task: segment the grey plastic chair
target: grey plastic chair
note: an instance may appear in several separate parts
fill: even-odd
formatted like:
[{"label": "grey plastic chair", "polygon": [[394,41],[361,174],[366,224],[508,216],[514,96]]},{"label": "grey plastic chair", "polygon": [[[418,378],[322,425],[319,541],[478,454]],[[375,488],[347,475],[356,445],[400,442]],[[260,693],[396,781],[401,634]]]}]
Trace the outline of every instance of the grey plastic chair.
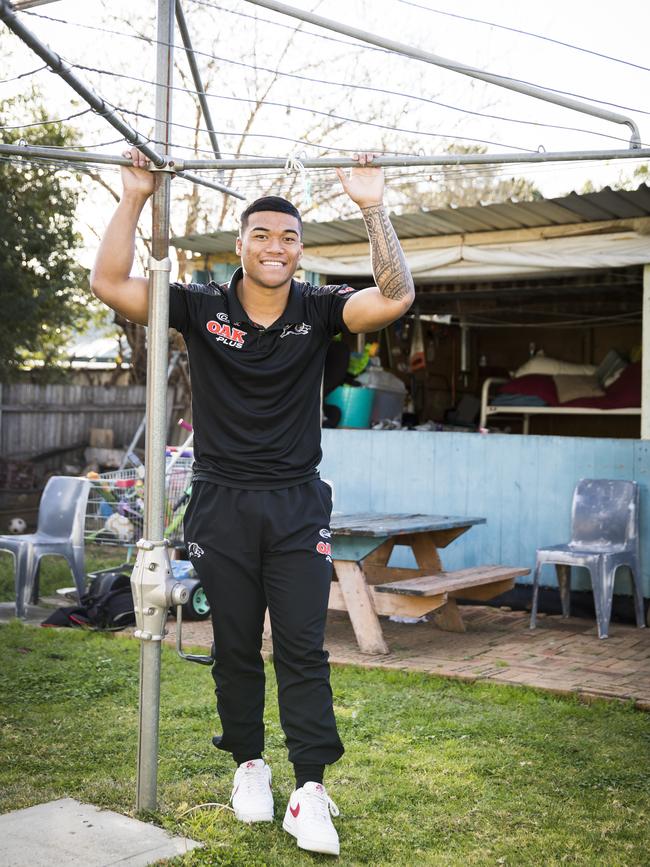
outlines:
[{"label": "grey plastic chair", "polygon": [[570,611],[570,566],[582,566],[588,568],[593,591],[599,638],[607,638],[612,606],[615,574],[619,566],[628,566],[632,576],[636,621],[639,628],[645,627],[639,555],[639,488],[636,482],[619,480],[583,479],[578,482],[573,494],[571,525],[571,541],[567,544],[538,549],[536,553],[530,628],[536,628],[540,574],[543,564],[556,564],[563,616],[568,618]]},{"label": "grey plastic chair", "polygon": [[0,550],[10,551],[15,558],[16,617],[25,618],[27,604],[37,602],[38,592],[38,572],[41,558],[46,555],[59,555],[65,557],[70,566],[79,596],[85,591],[85,565],[84,532],[85,515],[90,486],[89,479],[60,476],[53,476],[47,482],[40,501],[37,532],[33,534],[0,536]]}]

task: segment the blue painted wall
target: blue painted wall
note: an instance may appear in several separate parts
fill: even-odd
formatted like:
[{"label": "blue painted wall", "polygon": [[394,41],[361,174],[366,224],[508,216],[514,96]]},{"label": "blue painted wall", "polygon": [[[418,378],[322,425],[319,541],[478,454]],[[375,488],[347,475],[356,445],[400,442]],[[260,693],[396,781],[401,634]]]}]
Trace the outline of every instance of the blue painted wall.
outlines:
[{"label": "blue painted wall", "polygon": [[[323,459],[320,475],[335,482],[335,511],[414,512],[486,517],[488,524],[474,527],[441,553],[446,570],[491,563],[534,568],[535,548],[569,541],[571,499],[574,486],[581,477],[637,480],[641,487],[641,550],[644,595],[650,598],[650,535],[645,531],[648,513],[648,486],[650,482],[650,441],[438,432],[345,430],[323,430]],[[630,593],[630,580],[626,570],[619,570],[615,592]],[[415,565],[411,554],[402,548],[391,562],[401,565]],[[584,570],[576,570],[573,587],[590,587]],[[546,566],[542,576],[544,585],[556,585],[554,568]],[[530,575],[519,580],[530,584]]]}]

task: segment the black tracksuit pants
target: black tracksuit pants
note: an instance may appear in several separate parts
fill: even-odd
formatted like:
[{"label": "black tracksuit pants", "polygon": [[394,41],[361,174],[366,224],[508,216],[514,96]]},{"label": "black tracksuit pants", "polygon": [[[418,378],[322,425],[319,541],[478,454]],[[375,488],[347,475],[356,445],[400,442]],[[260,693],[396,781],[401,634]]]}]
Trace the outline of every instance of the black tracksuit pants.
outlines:
[{"label": "black tracksuit pants", "polygon": [[217,706],[223,733],[218,747],[239,756],[256,756],[264,750],[263,712],[265,679],[261,648],[265,608],[269,608],[273,638],[273,660],[277,679],[280,715],[291,762],[314,765],[333,764],[344,752],[336,727],[329,678],[328,654],[322,649],[332,570],[329,543],[329,522],[332,506],[330,486],[318,479],[297,486],[269,491],[232,489],[205,481],[195,482],[185,518],[185,538],[189,554],[210,603],[216,653],[213,675],[216,684]]}]

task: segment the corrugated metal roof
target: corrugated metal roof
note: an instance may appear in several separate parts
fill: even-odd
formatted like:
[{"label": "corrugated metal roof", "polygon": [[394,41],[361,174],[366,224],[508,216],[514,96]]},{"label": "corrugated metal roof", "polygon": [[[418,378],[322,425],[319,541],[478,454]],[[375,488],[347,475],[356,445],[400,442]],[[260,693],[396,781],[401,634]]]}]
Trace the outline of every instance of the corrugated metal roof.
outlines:
[{"label": "corrugated metal roof", "polygon": [[[391,219],[400,239],[472,233],[476,232],[537,227],[650,216],[650,187],[642,185],[634,191],[614,190],[608,187],[598,192],[583,194],[572,193],[563,197],[523,202],[509,202],[468,207],[454,207],[396,215],[391,214]],[[304,239],[305,247],[352,243],[366,240],[367,236],[362,218],[321,222],[304,222]],[[203,253],[233,252],[237,231],[222,231],[217,233],[172,238],[172,244],[177,247]]]}]

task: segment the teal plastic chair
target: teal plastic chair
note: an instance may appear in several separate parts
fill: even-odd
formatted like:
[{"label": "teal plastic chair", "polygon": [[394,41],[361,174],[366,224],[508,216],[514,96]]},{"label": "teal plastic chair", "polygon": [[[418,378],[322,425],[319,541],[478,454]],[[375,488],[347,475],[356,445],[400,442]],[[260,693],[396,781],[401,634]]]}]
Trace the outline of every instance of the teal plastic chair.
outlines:
[{"label": "teal plastic chair", "polygon": [[26,618],[27,604],[38,602],[38,575],[41,558],[47,555],[57,555],[65,557],[70,566],[79,597],[85,592],[85,562],[84,533],[85,515],[90,486],[88,479],[54,475],[46,484],[39,506],[37,531],[33,534],[0,536],[0,549],[13,553],[15,564],[16,617]]},{"label": "teal plastic chair", "polygon": [[[571,540],[567,544],[538,549],[536,553],[530,628],[536,628],[540,577],[543,564],[584,567],[589,571],[593,592],[599,639],[607,638],[612,607],[615,576],[619,567],[628,566],[632,576],[636,622],[639,628],[645,627],[644,610],[639,553],[639,488],[636,482],[624,480],[581,479],[574,490],[571,521]],[[560,586],[563,616],[568,617],[570,612],[570,576],[564,586]]]}]

